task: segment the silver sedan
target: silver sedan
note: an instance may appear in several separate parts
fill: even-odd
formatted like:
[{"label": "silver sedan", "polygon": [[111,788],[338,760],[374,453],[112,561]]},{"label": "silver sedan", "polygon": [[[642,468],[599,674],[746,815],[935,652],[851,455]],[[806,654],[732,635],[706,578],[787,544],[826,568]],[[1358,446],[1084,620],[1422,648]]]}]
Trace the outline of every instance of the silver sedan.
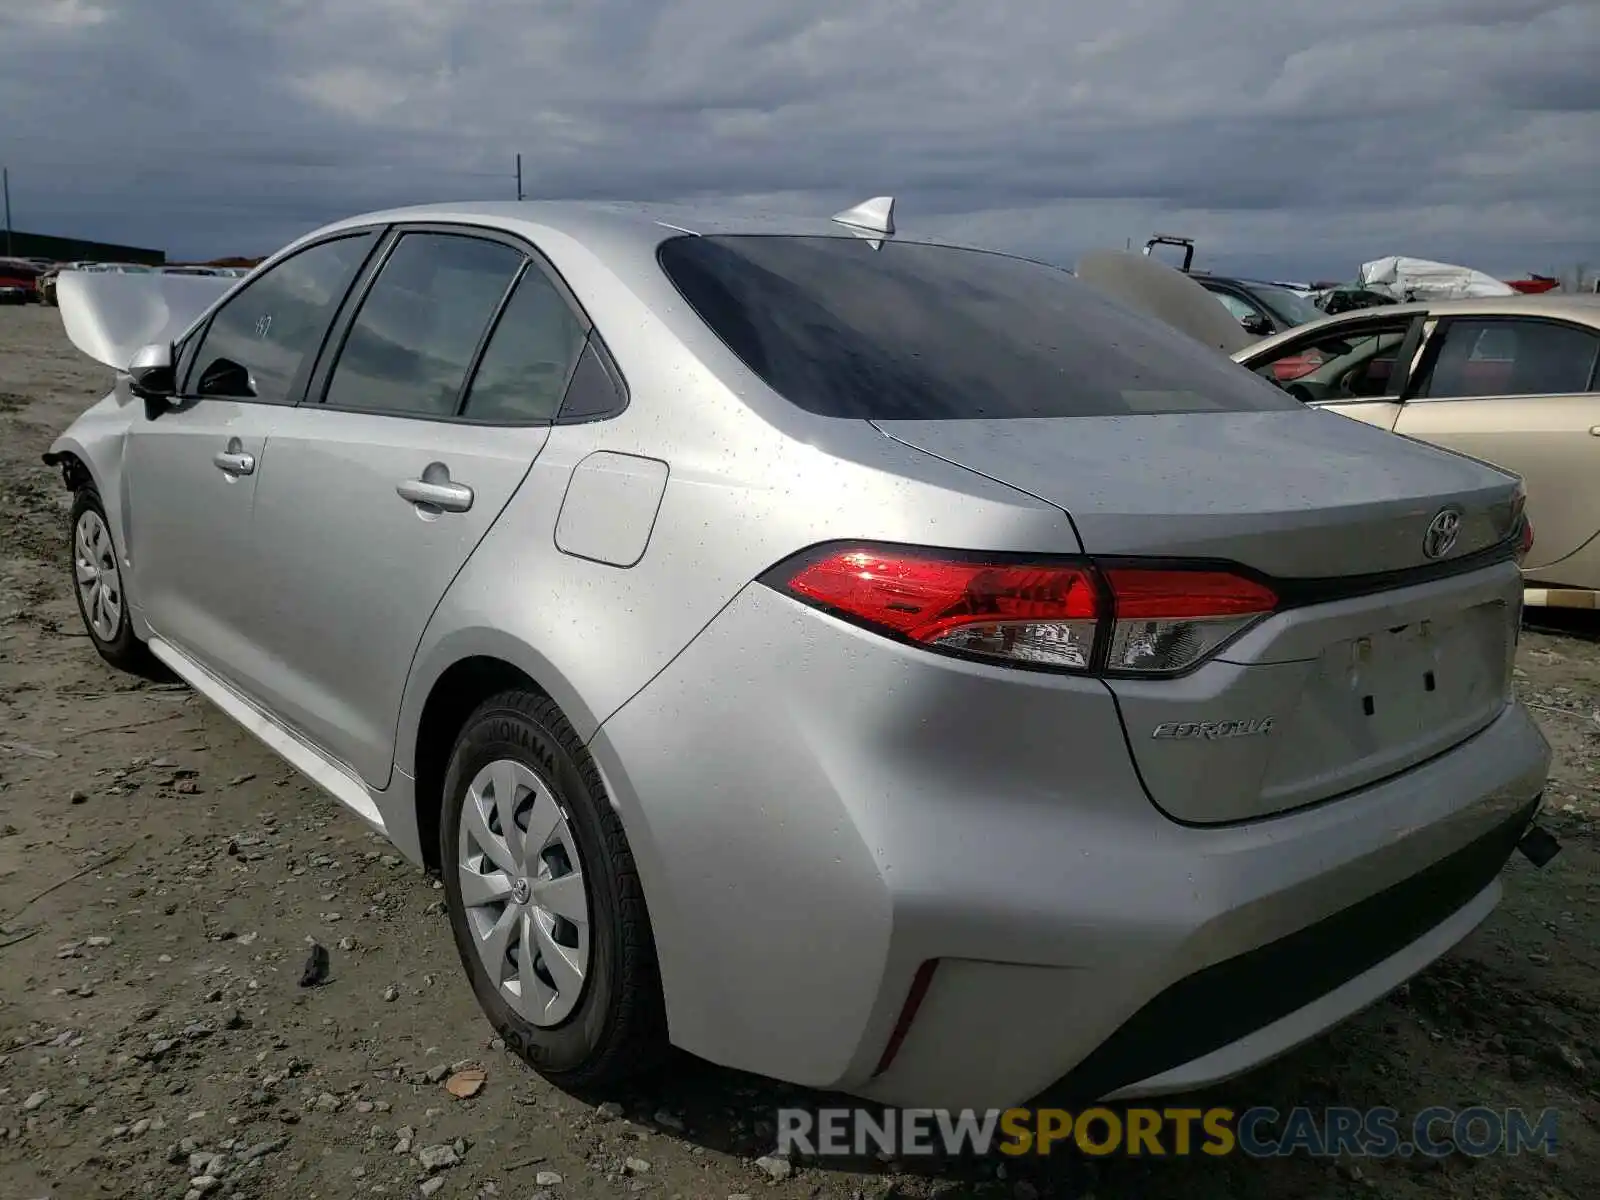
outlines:
[{"label": "silver sedan", "polygon": [[120,371],[116,386],[49,450],[72,492],[73,577],[92,644],[116,667],[172,670],[445,883],[454,938],[483,1011],[508,1044],[557,1084],[592,1085],[650,1067],[669,1045],[745,1070],[903,1105],[1006,1106],[1057,1082],[1093,1097],[1178,1091],[1236,1074],[1319,1033],[1423,969],[1491,912],[1504,863],[1529,834],[1548,766],[1548,747],[1512,693],[1524,496],[1512,475],[1304,405],[1204,346],[1049,265],[903,234],[884,198],[826,220],[533,202],[434,206],[360,216],[306,235],[243,279],[63,274],[61,316],[77,346]]}]

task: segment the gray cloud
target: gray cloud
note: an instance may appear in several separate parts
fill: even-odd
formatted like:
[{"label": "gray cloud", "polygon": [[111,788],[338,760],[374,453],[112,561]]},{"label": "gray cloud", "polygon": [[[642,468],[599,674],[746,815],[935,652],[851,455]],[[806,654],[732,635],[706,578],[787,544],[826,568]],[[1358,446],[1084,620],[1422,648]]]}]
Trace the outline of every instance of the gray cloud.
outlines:
[{"label": "gray cloud", "polygon": [[171,0],[0,0],[0,158],[10,166],[18,227],[163,245],[176,256],[265,252],[322,221],[394,203],[513,194],[512,155],[521,151],[530,195],[670,200],[714,195],[730,203],[830,211],[871,194],[896,193],[904,227],[1058,259],[1160,230],[1194,234],[1205,266],[1288,276],[1349,276],[1363,260],[1397,252],[1444,258],[1505,275],[1600,260],[1600,7],[1557,0],[1142,0],[1019,0],[986,6],[963,0],[676,0],[257,0],[247,5],[200,5]]}]

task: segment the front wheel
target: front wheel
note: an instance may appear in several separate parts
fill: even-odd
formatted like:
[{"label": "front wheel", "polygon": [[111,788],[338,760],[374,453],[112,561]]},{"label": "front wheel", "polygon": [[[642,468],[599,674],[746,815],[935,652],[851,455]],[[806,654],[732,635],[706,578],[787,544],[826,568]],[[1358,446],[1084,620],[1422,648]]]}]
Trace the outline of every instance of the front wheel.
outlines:
[{"label": "front wheel", "polygon": [[157,662],[133,631],[122,581],[121,568],[103,504],[96,490],[90,485],[77,491],[71,510],[71,550],[74,594],[85,629],[100,656],[117,669],[148,676],[158,674]]},{"label": "front wheel", "polygon": [[567,721],[549,698],[514,690],[490,699],[470,717],[458,738],[447,773],[441,827],[441,858],[453,936],[480,1005],[508,1046],[554,1084],[578,1090],[612,1083],[658,1062],[666,1048],[664,1014],[653,938],[631,850],[596,768]]}]

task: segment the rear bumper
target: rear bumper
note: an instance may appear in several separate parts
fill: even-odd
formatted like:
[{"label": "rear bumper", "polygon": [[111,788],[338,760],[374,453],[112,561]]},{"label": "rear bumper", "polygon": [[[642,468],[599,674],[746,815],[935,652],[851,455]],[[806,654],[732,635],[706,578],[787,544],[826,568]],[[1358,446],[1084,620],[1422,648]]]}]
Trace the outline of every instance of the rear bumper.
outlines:
[{"label": "rear bumper", "polygon": [[[633,841],[655,931],[673,1041],[687,1050],[736,1068],[903,1105],[989,1108],[1022,1102],[1060,1080],[1097,1095],[1188,1087],[1248,1069],[1369,1003],[1442,952],[1494,906],[1497,874],[1544,783],[1550,751],[1525,710],[1513,705],[1469,741],[1415,769],[1328,804],[1249,824],[1200,829],[1173,824],[1150,804],[1135,776],[1111,697],[1097,681],[991,669],[896,646],[758,587],[748,588],[662,675],[604,725],[591,744]],[[920,965],[939,959],[924,1000],[886,1071],[877,1071]]]},{"label": "rear bumper", "polygon": [[1466,846],[1415,875],[1292,934],[1210,966],[1169,986],[1143,1006],[1062,1080],[1064,1090],[1091,1098],[1114,1094],[1145,1094],[1217,1081],[1286,1050],[1376,999],[1438,957],[1489,915],[1500,895],[1499,875],[1538,809],[1537,799]]}]

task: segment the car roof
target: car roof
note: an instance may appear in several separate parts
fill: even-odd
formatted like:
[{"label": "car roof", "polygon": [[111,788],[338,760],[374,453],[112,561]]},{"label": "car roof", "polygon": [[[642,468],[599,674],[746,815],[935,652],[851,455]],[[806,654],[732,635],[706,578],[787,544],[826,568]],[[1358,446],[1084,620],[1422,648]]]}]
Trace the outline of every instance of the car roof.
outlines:
[{"label": "car roof", "polygon": [[1425,311],[1456,315],[1514,315],[1526,313],[1563,318],[1600,325],[1600,295],[1580,293],[1543,293],[1458,299],[1429,302],[1413,302],[1388,306],[1388,311]]},{"label": "car roof", "polygon": [[1225,284],[1247,288],[1258,287],[1293,292],[1304,285],[1282,281],[1223,275],[1207,272],[1195,271],[1190,274],[1198,282],[1209,280]]},{"label": "car roof", "polygon": [[[626,244],[629,248],[652,247],[669,237],[685,234],[710,235],[766,234],[844,238],[874,236],[838,223],[827,214],[799,213],[774,209],[738,209],[712,204],[679,204],[606,201],[484,201],[480,200],[401,207],[358,215],[324,226],[301,241],[344,228],[399,222],[416,223],[433,222],[479,224],[520,234],[536,242],[555,234],[600,247]],[[890,240],[972,248],[946,238],[923,237],[898,229]]]},{"label": "car roof", "polygon": [[1541,293],[1426,301],[1412,301],[1354,310],[1303,324],[1254,343],[1235,353],[1234,358],[1245,359],[1286,341],[1324,330],[1330,331],[1352,324],[1418,314],[1441,316],[1537,316],[1574,321],[1600,329],[1600,296],[1584,293]]}]

